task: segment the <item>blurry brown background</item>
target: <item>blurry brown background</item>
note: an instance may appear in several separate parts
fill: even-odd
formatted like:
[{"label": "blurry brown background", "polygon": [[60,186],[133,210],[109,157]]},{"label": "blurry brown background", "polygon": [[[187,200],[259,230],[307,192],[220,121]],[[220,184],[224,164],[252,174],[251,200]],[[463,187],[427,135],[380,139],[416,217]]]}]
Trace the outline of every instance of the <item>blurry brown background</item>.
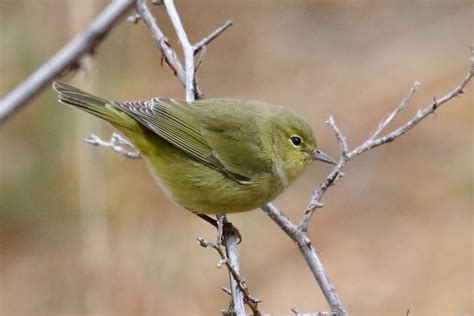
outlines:
[{"label": "blurry brown background", "polygon": [[[52,89],[48,89],[0,128],[0,315],[114,315],[118,314],[217,315],[230,299],[219,288],[227,285],[227,272],[216,269],[217,253],[197,246],[195,236],[215,237],[212,227],[172,203],[154,183],[143,161],[129,160],[106,149],[86,145],[81,140],[93,132],[107,139],[112,131],[107,124],[84,113],[56,103]],[[474,6],[472,1],[190,1],[177,1],[176,5],[193,43],[231,17],[236,24],[210,45],[199,74],[200,86],[208,97],[219,96],[262,100],[285,105],[303,115],[317,131],[324,150],[337,156],[338,145],[324,121],[332,114],[353,147],[366,138],[383,116],[400,102],[416,79],[423,85],[398,125],[435,97],[443,95],[460,82],[468,67],[468,46],[474,42]],[[404,315],[409,307],[413,316],[473,314],[473,224],[472,220],[473,158],[473,82],[462,97],[449,103],[409,133],[393,143],[369,152],[347,165],[346,177],[324,196],[325,207],[314,216],[309,232],[345,305],[353,315]],[[82,29],[107,3],[102,1],[0,0],[0,96],[6,94]],[[245,238],[240,246],[243,274],[253,295],[263,299],[261,310],[278,315],[288,315],[292,306],[302,311],[326,310],[325,300],[295,246],[260,210],[230,216]],[[93,59],[85,61],[86,69],[62,79],[108,99],[145,99],[155,96],[183,97],[184,92],[168,67],[160,67],[160,55],[144,26],[121,22],[99,47]],[[301,216],[312,190],[331,169],[327,165],[317,164],[275,202],[295,221]],[[154,8],[161,24],[175,47],[179,47],[163,8]]]}]

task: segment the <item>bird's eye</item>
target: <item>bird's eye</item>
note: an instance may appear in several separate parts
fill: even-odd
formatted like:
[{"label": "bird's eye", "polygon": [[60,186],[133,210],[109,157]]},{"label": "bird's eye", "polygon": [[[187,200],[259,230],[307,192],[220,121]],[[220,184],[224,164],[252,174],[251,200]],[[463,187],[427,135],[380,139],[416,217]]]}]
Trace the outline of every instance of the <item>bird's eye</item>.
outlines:
[{"label": "bird's eye", "polygon": [[292,144],[295,146],[300,146],[302,142],[302,139],[298,136],[292,136],[290,139]]}]

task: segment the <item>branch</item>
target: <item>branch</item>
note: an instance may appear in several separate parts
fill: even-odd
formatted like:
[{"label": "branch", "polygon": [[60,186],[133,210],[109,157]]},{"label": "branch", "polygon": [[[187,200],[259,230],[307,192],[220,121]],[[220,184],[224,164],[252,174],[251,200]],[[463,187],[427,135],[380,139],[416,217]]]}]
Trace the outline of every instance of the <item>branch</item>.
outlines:
[{"label": "branch", "polygon": [[171,47],[167,39],[157,24],[154,16],[153,16],[146,3],[146,0],[137,0],[136,9],[138,13],[144,22],[146,26],[150,32],[156,44],[160,50],[165,61],[171,67],[175,74],[179,79],[183,86],[185,86],[185,72],[183,67],[177,55]]},{"label": "branch", "polygon": [[331,116],[326,122],[332,130],[339,144],[341,154],[339,162],[332,171],[320,185],[318,189],[314,190],[307,208],[298,226],[294,225],[283,213],[270,203],[263,206],[262,209],[297,245],[319,285],[331,309],[331,312],[337,315],[347,315],[338,296],[325,271],[308,237],[307,233],[310,220],[316,209],[322,207],[321,200],[328,188],[333,185],[338,179],[344,175],[341,171],[348,161],[372,148],[391,142],[407,132],[440,107],[455,97],[462,95],[466,86],[474,75],[474,47],[470,47],[470,65],[468,73],[457,87],[447,94],[439,99],[433,98],[433,101],[425,108],[417,112],[416,115],[400,127],[389,133],[384,136],[378,137],[393,120],[409,103],[420,86],[420,82],[415,82],[408,94],[393,111],[384,118],[369,138],[351,151],[349,151],[346,139]]},{"label": "branch", "polygon": [[285,231],[290,238],[296,243],[313,275],[318,283],[330,307],[333,314],[340,316],[346,316],[347,314],[336,292],[334,287],[330,281],[324,267],[317,254],[315,249],[312,247],[311,242],[306,233],[304,232],[295,225],[280,211],[272,204],[269,203],[262,206],[263,211],[281,228]]},{"label": "branch", "polygon": [[[157,24],[146,3],[146,0],[137,0],[136,9],[139,15],[147,27],[160,50],[166,63],[173,69],[175,74],[185,88],[186,94],[186,101],[190,102],[203,97],[198,87],[196,73],[203,59],[206,45],[212,41],[223,32],[232,25],[231,19],[200,41],[196,45],[191,45],[172,0],[164,0],[165,7],[181,43],[183,48],[185,59],[185,67],[183,68],[182,64],[161,30]],[[231,232],[223,235],[226,252],[225,259],[230,275],[231,291],[233,299],[232,311],[238,315],[245,315],[244,301],[250,307],[255,315],[260,315],[257,306],[258,300],[251,298],[239,275],[239,269],[238,252],[237,248],[238,240],[237,236]],[[93,145],[111,148],[115,151],[129,158],[142,158],[141,154],[137,150],[129,151],[121,146],[125,145],[134,149],[134,148],[129,142],[125,141],[118,134],[114,134],[109,142],[105,142],[93,134],[85,141]],[[201,52],[196,68],[194,61],[194,55]],[[217,246],[222,257],[223,251],[218,243]],[[137,20],[134,16],[133,21]]]},{"label": "branch", "polygon": [[165,7],[170,18],[183,49],[185,64],[185,89],[186,101],[190,102],[195,100],[194,77],[195,73],[194,62],[194,47],[190,43],[179,16],[174,5],[173,0],[164,0]]},{"label": "branch", "polygon": [[227,20],[223,25],[211,33],[193,46],[194,51],[194,55],[195,55],[216,38],[223,32],[233,24],[233,20]]},{"label": "branch", "polygon": [[0,101],[0,123],[5,121],[45,87],[56,77],[69,67],[78,63],[81,58],[93,51],[96,46],[100,43],[111,28],[126,11],[134,4],[135,0],[115,0],[108,5],[87,27],[83,32],[78,35],[38,69]]},{"label": "branch", "polygon": [[164,3],[168,13],[182,46],[185,59],[185,66],[183,66],[174,50],[172,49],[167,39],[157,24],[155,19],[148,7],[145,0],[137,0],[136,9],[142,19],[149,30],[156,44],[161,50],[163,57],[167,64],[171,67],[185,89],[186,93],[186,101],[190,102],[196,99],[201,99],[203,95],[200,91],[197,85],[196,74],[197,67],[194,66],[194,56],[206,46],[232,25],[233,21],[229,20],[223,25],[194,45],[190,43],[174,4],[173,0],[165,0]]},{"label": "branch", "polygon": [[396,109],[388,115],[387,116],[384,120],[380,122],[378,127],[376,130],[368,140],[369,141],[373,141],[392,120],[406,107],[413,96],[419,88],[421,86],[420,82],[416,81],[413,86],[410,90],[408,94],[402,101]]},{"label": "branch", "polygon": [[420,82],[415,82],[408,94],[395,109],[382,120],[373,134],[364,142],[349,152],[346,140],[335,123],[331,116],[327,122],[333,131],[339,143],[341,150],[341,157],[338,164],[313,194],[311,200],[300,224],[300,228],[307,232],[310,218],[316,208],[322,207],[321,200],[323,195],[330,186],[342,175],[341,171],[345,163],[368,150],[387,143],[391,142],[411,129],[432,113],[442,105],[455,97],[462,95],[467,84],[472,78],[474,74],[474,48],[471,46],[470,55],[471,64],[468,72],[459,85],[453,90],[439,99],[434,98],[430,105],[423,109],[418,111],[410,120],[392,132],[384,136],[378,137],[380,134],[409,103],[420,86]]},{"label": "branch", "polygon": [[[262,314],[258,309],[258,304],[262,301],[251,296],[247,287],[239,272],[239,266],[233,263],[238,262],[238,258],[232,258],[238,252],[233,251],[232,247],[236,247],[237,243],[237,240],[229,246],[225,248],[220,245],[219,235],[216,242],[210,242],[201,237],[197,237],[197,241],[203,248],[210,247],[216,250],[221,258],[216,266],[220,268],[224,265],[226,265],[232,280],[235,284],[234,286],[239,287],[238,295],[242,295],[242,298],[236,298],[234,293],[237,292],[231,290],[230,294],[233,298],[233,312],[238,315],[245,314],[244,306],[238,306],[238,304],[246,303],[250,308],[254,316],[258,316]],[[236,238],[234,233],[231,238]]]},{"label": "branch", "polygon": [[474,64],[472,63],[474,58],[474,50],[471,46],[471,63],[470,70],[460,84],[452,91],[437,100],[434,96],[430,105],[423,109],[418,111],[415,116],[399,128],[388,134],[377,139],[373,140],[370,139],[356,148],[348,154],[349,160],[359,155],[368,150],[387,143],[391,142],[397,138],[410,130],[424,119],[430,114],[434,113],[439,107],[455,97],[461,96],[464,92],[466,86],[474,75]]},{"label": "branch", "polygon": [[[97,136],[92,133],[88,138],[84,139],[84,142],[96,146],[110,148],[114,151],[125,156],[127,158],[134,159],[138,159],[143,158],[140,152],[134,148],[134,147],[129,141],[124,138],[119,134],[114,132],[108,142],[103,140]],[[124,146],[131,147],[131,150],[127,150]]]}]

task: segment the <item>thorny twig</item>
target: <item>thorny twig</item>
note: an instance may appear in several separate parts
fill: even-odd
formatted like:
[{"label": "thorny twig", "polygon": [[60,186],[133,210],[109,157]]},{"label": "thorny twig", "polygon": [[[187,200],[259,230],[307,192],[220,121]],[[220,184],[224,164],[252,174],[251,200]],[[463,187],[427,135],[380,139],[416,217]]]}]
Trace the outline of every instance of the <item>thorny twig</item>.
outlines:
[{"label": "thorny twig", "polygon": [[191,45],[172,0],[165,0],[164,4],[183,48],[185,59],[185,66],[183,66],[174,50],[171,47],[167,39],[159,27],[154,17],[148,7],[145,0],[137,0],[136,9],[138,13],[143,20],[160,50],[165,61],[172,69],[186,90],[186,101],[192,101],[195,99],[201,99],[203,96],[197,85],[196,74],[197,67],[194,67],[194,56],[232,25],[234,21],[230,20],[195,44]]},{"label": "thorny twig", "polygon": [[341,132],[331,116],[327,122],[335,135],[341,150],[341,154],[339,162],[332,171],[313,193],[309,204],[298,226],[294,225],[283,213],[270,203],[262,207],[265,213],[273,219],[287,234],[292,239],[296,242],[313,274],[318,282],[331,308],[331,311],[337,315],[348,315],[343,307],[341,302],[336,293],[334,287],[330,281],[308,237],[307,233],[310,220],[316,209],[322,207],[321,200],[324,194],[330,186],[334,184],[337,179],[344,175],[341,171],[347,162],[368,150],[387,143],[391,142],[411,129],[432,113],[442,105],[455,97],[459,96],[463,93],[466,86],[474,75],[474,47],[470,47],[470,67],[466,76],[456,88],[444,96],[438,99],[434,98],[432,102],[425,108],[419,111],[408,121],[400,127],[389,133],[383,136],[378,137],[383,131],[396,116],[401,111],[407,106],[420,85],[417,81],[408,94],[396,108],[395,110],[388,115],[382,120],[373,134],[366,141],[349,152],[346,138]]},{"label": "thorny twig", "polygon": [[[146,0],[137,0],[136,7],[138,14],[147,27],[160,50],[165,61],[172,69],[184,87],[186,92],[186,101],[190,102],[203,97],[203,96],[197,84],[196,72],[202,62],[206,46],[224,31],[232,25],[232,21],[230,20],[194,45],[191,45],[188,38],[174,4],[173,0],[164,0],[163,2],[183,48],[185,60],[184,67],[156,22],[155,18],[151,13],[146,3]],[[241,290],[237,283],[235,277],[238,273],[239,264],[237,247],[238,239],[234,234],[224,234],[225,241],[224,245],[228,254],[228,263],[234,267],[233,273],[231,273],[230,281],[233,300],[233,311],[238,315],[242,315],[246,313],[243,305]],[[121,146],[112,140],[108,143],[93,135],[88,140],[88,142],[97,145],[111,148],[115,151],[130,158],[139,158],[138,156],[120,148]],[[194,61],[194,54],[201,52],[196,67]]]},{"label": "thorny twig", "polygon": [[36,95],[56,77],[70,67],[79,64],[81,58],[91,53],[94,49],[105,37],[108,32],[119,19],[124,14],[133,6],[135,0],[117,0],[111,2],[85,29],[85,30],[73,39],[52,57],[8,94],[0,100],[0,124],[6,120]]},{"label": "thorny twig", "polygon": [[[332,171],[314,192],[306,210],[298,226],[294,224],[279,210],[273,204],[269,203],[262,207],[266,214],[275,221],[290,238],[294,240],[297,244],[328,302],[331,308],[331,310],[328,315],[347,315],[337,294],[325,271],[316,251],[312,246],[307,234],[309,223],[314,211],[318,208],[323,206],[320,201],[327,190],[338,179],[344,175],[341,171],[347,162],[368,150],[392,141],[405,133],[416,125],[430,114],[434,113],[439,107],[455,97],[461,95],[474,74],[474,49],[471,47],[471,65],[468,73],[463,80],[453,91],[438,99],[434,98],[432,102],[425,108],[417,112],[415,116],[400,127],[389,133],[384,136],[377,137],[383,131],[402,109],[407,106],[420,84],[416,82],[413,86],[405,99],[397,106],[395,110],[388,115],[383,119],[374,133],[362,144],[349,151],[346,138],[337,126],[332,116],[326,122],[333,132],[339,144],[341,151],[341,156],[339,162]],[[319,312],[319,315],[324,315],[324,312]]]},{"label": "thorny twig", "polygon": [[[92,134],[83,141],[87,143],[96,146],[110,148],[114,151],[125,156],[127,158],[134,159],[138,159],[143,158],[140,152],[136,150],[134,146],[130,142],[124,138],[119,134],[114,132],[111,137],[109,141],[105,141],[96,135]],[[124,146],[131,148],[131,150],[127,150]]]},{"label": "thorny twig", "polygon": [[[224,248],[220,245],[219,241],[211,242],[201,237],[196,237],[198,243],[203,247],[210,247],[216,250],[221,258],[216,266],[219,268],[225,264],[229,272],[237,283],[237,285],[241,291],[244,297],[244,301],[249,307],[252,311],[253,315],[262,315],[258,309],[258,304],[262,301],[251,296],[247,287],[238,270],[238,267],[234,267],[228,257]],[[224,292],[231,294],[229,290],[223,287]]]},{"label": "thorny twig", "polygon": [[223,25],[214,31],[197,43],[193,45],[194,53],[195,56],[198,53],[204,48],[218,36],[233,24],[233,20],[227,20]]}]

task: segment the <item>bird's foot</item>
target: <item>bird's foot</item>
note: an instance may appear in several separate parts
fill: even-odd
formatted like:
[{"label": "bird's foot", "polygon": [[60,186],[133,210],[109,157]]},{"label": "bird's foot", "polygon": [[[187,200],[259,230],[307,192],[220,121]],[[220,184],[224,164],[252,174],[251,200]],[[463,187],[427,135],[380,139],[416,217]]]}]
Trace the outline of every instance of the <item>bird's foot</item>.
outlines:
[{"label": "bird's foot", "polygon": [[222,238],[225,236],[234,236],[237,237],[237,244],[240,244],[242,240],[242,236],[240,233],[240,232],[232,223],[228,222],[224,222],[223,229],[223,234],[224,236],[221,236],[223,242],[225,242],[226,239]]},{"label": "bird's foot", "polygon": [[242,236],[239,231],[232,223],[228,222],[226,217],[222,215],[218,215],[216,220],[209,216],[204,214],[196,214],[196,215],[212,225],[217,228],[218,234],[216,244],[220,245],[224,243],[224,235],[230,236],[235,235],[238,240],[238,244],[240,244],[242,240]]}]

